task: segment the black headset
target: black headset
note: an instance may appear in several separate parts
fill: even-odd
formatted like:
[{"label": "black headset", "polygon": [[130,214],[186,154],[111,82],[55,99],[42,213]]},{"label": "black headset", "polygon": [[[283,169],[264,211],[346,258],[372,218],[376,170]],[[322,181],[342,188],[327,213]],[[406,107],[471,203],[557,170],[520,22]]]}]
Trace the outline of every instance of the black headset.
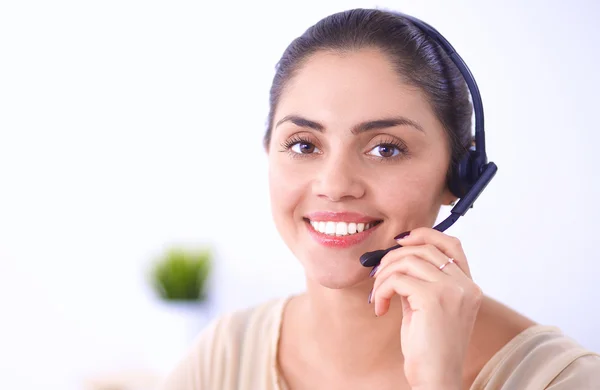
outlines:
[{"label": "black headset", "polygon": [[[400,13],[396,13],[410,21],[438,43],[457,67],[463,76],[470,91],[475,115],[475,146],[470,148],[465,156],[453,166],[448,182],[448,186],[451,192],[460,199],[452,209],[450,215],[433,229],[443,232],[451,226],[472,207],[475,201],[484,190],[497,172],[497,166],[492,162],[488,162],[485,147],[485,140],[483,106],[479,90],[475,80],[466,64],[447,40],[435,29],[426,23],[414,17]],[[382,257],[390,251],[399,248],[400,244],[390,248],[366,253],[361,256],[360,261],[363,266],[370,267],[378,265]]]}]

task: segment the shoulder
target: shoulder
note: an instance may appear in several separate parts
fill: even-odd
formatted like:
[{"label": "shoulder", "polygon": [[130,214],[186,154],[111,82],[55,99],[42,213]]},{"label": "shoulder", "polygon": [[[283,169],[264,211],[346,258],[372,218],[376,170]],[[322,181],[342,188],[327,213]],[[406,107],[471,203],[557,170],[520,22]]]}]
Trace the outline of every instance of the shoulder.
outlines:
[{"label": "shoulder", "polygon": [[563,334],[558,328],[540,325],[535,325],[523,331],[497,352],[485,366],[471,388],[472,390],[521,389],[546,389],[559,390],[576,388],[585,390],[595,388],[600,382],[600,355],[584,348],[573,339]]},{"label": "shoulder", "polygon": [[[268,369],[269,365],[270,354],[275,352],[282,310],[287,298],[272,299],[256,306],[238,310],[221,315],[208,324],[197,337],[186,355],[169,375],[161,389],[175,389],[190,390],[219,388],[223,389],[234,388],[239,378],[243,378],[245,374],[260,366],[264,369]],[[248,367],[251,361],[253,367]]]},{"label": "shoulder", "polygon": [[585,389],[597,389],[600,384],[600,355],[594,354],[583,354],[570,362],[555,378],[550,384],[548,388],[550,390]]}]

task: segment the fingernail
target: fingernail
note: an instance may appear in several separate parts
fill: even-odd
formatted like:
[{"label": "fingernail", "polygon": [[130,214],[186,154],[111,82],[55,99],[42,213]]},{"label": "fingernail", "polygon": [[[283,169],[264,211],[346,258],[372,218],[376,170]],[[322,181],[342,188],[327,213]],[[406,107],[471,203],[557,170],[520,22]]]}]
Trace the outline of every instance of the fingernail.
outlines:
[{"label": "fingernail", "polygon": [[394,240],[399,240],[403,238],[404,238],[410,234],[410,231],[405,231],[407,232],[404,232],[400,234],[395,237],[394,236]]},{"label": "fingernail", "polygon": [[371,290],[370,294],[369,292],[368,303],[371,304],[371,302],[373,290]]},{"label": "fingernail", "polygon": [[379,266],[378,264],[377,266],[373,267],[372,271],[370,273],[370,277],[373,277],[377,271]]}]

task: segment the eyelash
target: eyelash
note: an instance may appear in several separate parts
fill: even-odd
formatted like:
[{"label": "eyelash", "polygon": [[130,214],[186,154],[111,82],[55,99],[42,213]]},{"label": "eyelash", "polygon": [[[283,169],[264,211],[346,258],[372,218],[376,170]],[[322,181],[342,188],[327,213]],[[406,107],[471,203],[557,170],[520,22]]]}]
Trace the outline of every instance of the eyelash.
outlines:
[{"label": "eyelash", "polygon": [[394,138],[389,138],[377,143],[374,148],[370,149],[372,150],[376,147],[385,146],[392,146],[396,148],[399,152],[398,156],[390,157],[384,157],[372,156],[380,160],[389,161],[396,160],[394,159],[405,157],[408,155],[408,149],[405,143]]},{"label": "eyelash", "polygon": [[[388,138],[379,142],[372,148],[370,150],[383,146],[391,146],[397,149],[400,153],[396,156],[390,157],[386,157],[370,156],[382,162],[388,162],[393,161],[399,158],[406,157],[408,154],[408,149],[406,144],[394,138]],[[281,144],[282,150],[279,152],[287,152],[292,158],[304,158],[309,157],[314,153],[308,154],[300,154],[291,151],[291,148],[298,143],[305,143],[317,147],[317,145],[311,140],[302,136],[295,135],[290,138]]]},{"label": "eyelash", "polygon": [[310,140],[301,136],[295,135],[281,144],[282,148],[284,148],[285,149],[281,151],[289,151],[290,148],[296,144],[301,143],[315,144]]},{"label": "eyelash", "polygon": [[312,154],[302,154],[296,153],[291,151],[291,148],[295,145],[299,143],[303,143],[313,145],[317,147],[313,141],[300,135],[295,135],[290,138],[281,144],[282,149],[281,152],[285,152],[293,158],[303,158],[310,157]]}]

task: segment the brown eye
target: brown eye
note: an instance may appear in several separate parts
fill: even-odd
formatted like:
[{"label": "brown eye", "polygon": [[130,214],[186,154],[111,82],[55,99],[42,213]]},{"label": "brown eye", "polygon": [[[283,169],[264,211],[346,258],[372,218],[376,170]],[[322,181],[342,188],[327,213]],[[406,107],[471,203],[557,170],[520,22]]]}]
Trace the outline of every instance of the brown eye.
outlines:
[{"label": "brown eye", "polygon": [[387,145],[380,145],[379,148],[379,154],[383,157],[392,157],[394,154],[394,147],[391,147]]},{"label": "brown eye", "polygon": [[378,157],[385,158],[389,158],[397,156],[400,152],[399,148],[397,146],[389,144],[380,144],[373,148],[369,153],[369,154],[374,155]]},{"label": "brown eye", "polygon": [[310,154],[314,153],[317,149],[314,144],[307,142],[297,142],[296,144],[292,145],[291,150],[296,153],[301,154]]},{"label": "brown eye", "polygon": [[300,146],[301,153],[308,154],[312,153],[314,151],[315,147],[315,146],[309,143],[301,143]]}]

